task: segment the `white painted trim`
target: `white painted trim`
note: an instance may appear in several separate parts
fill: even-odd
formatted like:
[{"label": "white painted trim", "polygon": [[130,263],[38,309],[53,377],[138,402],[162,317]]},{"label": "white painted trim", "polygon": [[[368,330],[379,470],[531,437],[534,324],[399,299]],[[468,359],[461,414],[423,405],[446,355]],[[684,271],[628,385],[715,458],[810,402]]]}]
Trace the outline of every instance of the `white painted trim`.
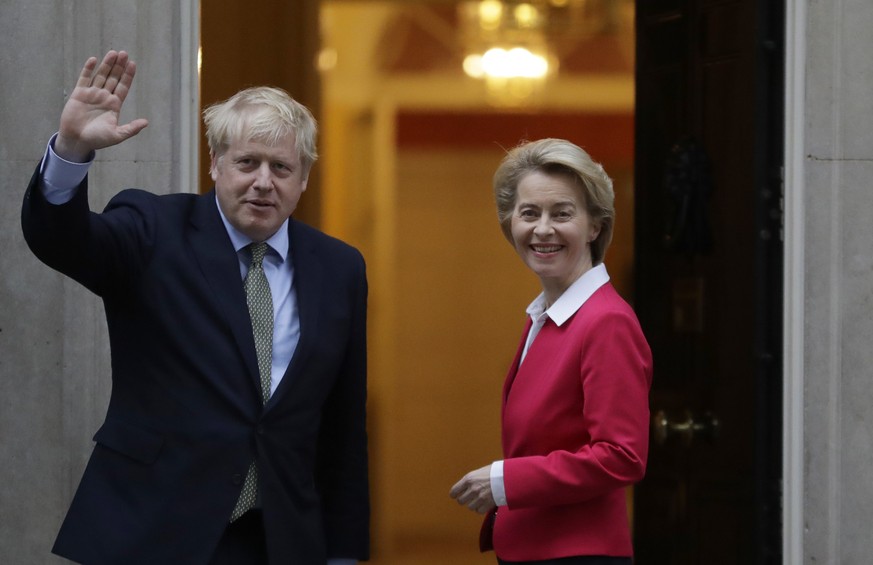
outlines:
[{"label": "white painted trim", "polygon": [[786,0],[785,57],[784,253],[783,378],[783,564],[803,563],[804,481],[804,386],[805,214],[805,131],[806,31],[806,19],[808,0]]},{"label": "white painted trim", "polygon": [[198,57],[200,46],[199,26],[200,16],[200,0],[183,0],[179,3],[180,9],[180,83],[179,104],[180,132],[179,179],[181,191],[197,193],[199,189],[199,122],[200,118],[199,103],[199,70]]}]

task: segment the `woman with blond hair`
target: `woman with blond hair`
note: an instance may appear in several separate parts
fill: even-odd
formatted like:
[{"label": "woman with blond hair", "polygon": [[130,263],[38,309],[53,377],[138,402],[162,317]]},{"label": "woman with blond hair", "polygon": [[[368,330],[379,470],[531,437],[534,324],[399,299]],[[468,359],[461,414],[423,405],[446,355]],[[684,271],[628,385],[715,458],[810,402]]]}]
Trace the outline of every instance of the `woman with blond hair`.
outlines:
[{"label": "woman with blond hair", "polygon": [[612,237],[614,218],[612,181],[582,148],[562,139],[544,139],[520,145],[506,155],[493,178],[500,227],[527,267],[539,277],[544,291],[527,308],[528,321],[504,386],[502,400],[502,439],[504,459],[468,473],[452,487],[450,495],[460,504],[487,515],[480,540],[482,550],[495,549],[499,564],[630,565],[632,550],[624,489],[644,476],[648,446],[648,396],[652,375],[651,353],[634,312],[612,287],[603,260]]}]

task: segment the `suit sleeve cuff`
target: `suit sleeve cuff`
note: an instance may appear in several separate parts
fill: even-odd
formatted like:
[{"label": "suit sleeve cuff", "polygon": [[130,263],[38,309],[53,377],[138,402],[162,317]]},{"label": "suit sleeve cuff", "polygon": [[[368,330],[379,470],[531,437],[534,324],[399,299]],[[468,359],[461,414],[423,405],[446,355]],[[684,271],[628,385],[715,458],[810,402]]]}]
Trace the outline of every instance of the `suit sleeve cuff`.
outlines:
[{"label": "suit sleeve cuff", "polygon": [[490,469],[490,482],[492,495],[497,506],[506,506],[507,504],[504,481],[503,470],[503,460],[493,462]]}]

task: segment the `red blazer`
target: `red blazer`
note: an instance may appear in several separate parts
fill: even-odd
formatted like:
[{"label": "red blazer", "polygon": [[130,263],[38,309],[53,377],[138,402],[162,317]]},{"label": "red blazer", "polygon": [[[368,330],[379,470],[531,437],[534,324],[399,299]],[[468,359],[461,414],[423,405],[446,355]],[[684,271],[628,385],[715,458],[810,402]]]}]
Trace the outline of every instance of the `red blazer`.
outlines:
[{"label": "red blazer", "polygon": [[[651,353],[634,312],[608,282],[598,289],[561,328],[549,319],[532,344],[523,363],[519,366],[524,337],[504,386],[502,416],[505,491],[508,505],[499,508],[494,519],[493,545],[499,558],[513,562],[586,555],[632,556],[632,551],[624,488],[643,478],[647,459],[649,414],[648,396],[652,375]],[[531,324],[529,320],[523,336],[529,332]]]}]

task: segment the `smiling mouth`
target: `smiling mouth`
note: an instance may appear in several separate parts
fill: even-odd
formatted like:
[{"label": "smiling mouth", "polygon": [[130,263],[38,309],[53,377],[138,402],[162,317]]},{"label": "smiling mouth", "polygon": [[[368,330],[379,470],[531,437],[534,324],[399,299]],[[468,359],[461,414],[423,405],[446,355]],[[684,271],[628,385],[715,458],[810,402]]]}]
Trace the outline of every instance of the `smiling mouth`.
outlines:
[{"label": "smiling mouth", "polygon": [[559,245],[531,245],[530,247],[534,252],[539,253],[547,254],[548,253],[554,253],[560,251],[563,247]]}]

